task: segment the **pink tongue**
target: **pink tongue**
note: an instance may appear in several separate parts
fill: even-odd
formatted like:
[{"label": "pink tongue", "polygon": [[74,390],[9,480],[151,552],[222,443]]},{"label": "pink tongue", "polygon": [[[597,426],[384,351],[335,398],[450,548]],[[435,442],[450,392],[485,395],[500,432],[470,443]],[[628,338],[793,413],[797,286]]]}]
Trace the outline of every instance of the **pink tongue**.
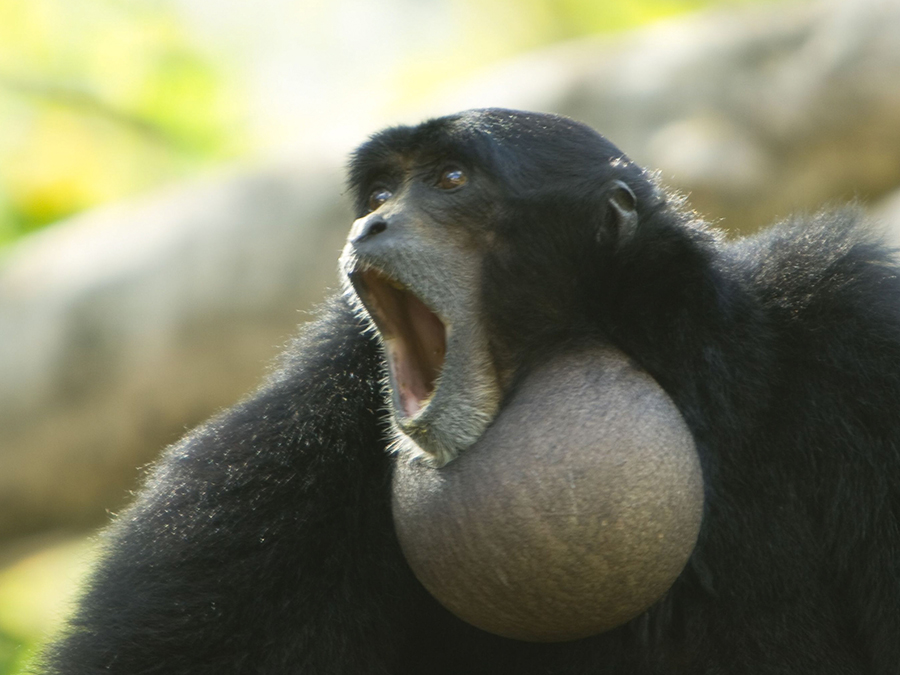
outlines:
[{"label": "pink tongue", "polygon": [[423,303],[413,296],[409,296],[408,304],[410,320],[414,331],[417,337],[421,361],[432,384],[439,373],[443,363],[446,346],[445,341],[445,328],[441,321]]},{"label": "pink tongue", "polygon": [[388,347],[391,352],[392,373],[405,414],[410,418],[418,414],[433,391],[434,385],[444,359],[445,346],[444,327],[440,321],[424,304],[412,295],[405,295],[405,304],[408,320],[407,327],[409,334],[389,341]]},{"label": "pink tongue", "polygon": [[419,413],[433,392],[444,361],[446,346],[445,327],[438,317],[417,297],[377,271],[372,270],[363,272],[370,308],[382,334],[388,354],[392,377],[402,414],[412,418]]},{"label": "pink tongue", "polygon": [[407,417],[413,417],[420,411],[423,402],[429,393],[419,368],[415,367],[414,357],[409,354],[409,346],[403,339],[391,339],[387,342],[393,379],[397,390],[403,410]]}]

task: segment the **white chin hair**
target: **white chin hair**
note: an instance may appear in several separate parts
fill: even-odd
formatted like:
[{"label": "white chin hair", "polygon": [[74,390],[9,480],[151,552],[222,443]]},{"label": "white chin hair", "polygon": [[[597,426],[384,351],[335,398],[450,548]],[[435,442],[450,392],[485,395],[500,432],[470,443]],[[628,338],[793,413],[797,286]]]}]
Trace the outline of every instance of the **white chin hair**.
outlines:
[{"label": "white chin hair", "polygon": [[426,451],[394,423],[393,428],[393,438],[389,444],[388,450],[391,454],[395,454],[410,462],[417,462],[433,468],[441,468],[458,456],[457,451],[440,443],[433,451]]}]

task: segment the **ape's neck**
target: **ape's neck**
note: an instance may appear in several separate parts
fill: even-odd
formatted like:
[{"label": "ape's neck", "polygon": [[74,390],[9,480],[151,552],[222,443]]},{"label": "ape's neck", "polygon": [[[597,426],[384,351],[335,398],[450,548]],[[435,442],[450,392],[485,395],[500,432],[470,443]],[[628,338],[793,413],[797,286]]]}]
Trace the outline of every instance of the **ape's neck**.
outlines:
[{"label": "ape's neck", "polygon": [[763,310],[729,269],[714,236],[703,232],[686,232],[679,229],[658,233],[640,249],[626,252],[609,280],[612,285],[602,312],[606,332],[615,343],[631,356],[663,386],[676,403],[695,434],[702,434],[710,419],[719,429],[727,419],[726,427],[739,433],[739,428],[755,419],[753,411],[766,405],[766,364],[771,362],[771,341]]}]

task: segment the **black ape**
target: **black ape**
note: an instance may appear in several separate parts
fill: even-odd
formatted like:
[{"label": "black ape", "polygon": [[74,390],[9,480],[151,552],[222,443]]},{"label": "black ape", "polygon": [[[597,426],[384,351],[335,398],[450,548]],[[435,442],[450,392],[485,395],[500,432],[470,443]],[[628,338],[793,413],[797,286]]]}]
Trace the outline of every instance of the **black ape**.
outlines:
[{"label": "black ape", "polygon": [[[407,261],[427,277],[427,268],[466,269],[459,300],[438,300],[483,330],[472,335],[478,346],[442,377],[442,346],[451,369],[452,336],[429,356],[390,336],[405,329],[382,318],[378,327],[393,350],[390,392],[384,389],[382,338],[368,329],[351,290],[331,302],[288,352],[282,368],[256,395],[197,430],[168,451],[134,504],[106,532],[106,551],[65,637],[48,651],[49,674],[459,674],[896,673],[900,671],[900,287],[897,264],[848,211],[788,222],[752,238],[728,243],[665,194],[615,147],[588,128],[560,117],[484,109],[381,132],[357,151],[350,167],[358,215],[369,220],[355,228],[354,243],[381,234],[390,223],[365,214],[402,207],[412,225],[431,223]],[[704,474],[706,499],[700,538],[689,563],[671,589],[648,611],[621,627],[574,643],[534,644],[496,637],[465,624],[438,605],[412,576],[399,548],[390,516],[390,419],[437,464],[453,458],[489,421],[529,367],[565,345],[581,342],[613,343],[648,371],[673,399],[695,438]],[[389,304],[391,291],[374,275],[354,288]],[[447,390],[440,418],[422,430],[412,422]],[[434,226],[445,228],[450,253],[420,265],[417,256],[444,250]],[[428,279],[407,279],[397,287],[423,287],[425,306],[436,289]],[[426,317],[415,328],[426,333],[438,325]]]}]

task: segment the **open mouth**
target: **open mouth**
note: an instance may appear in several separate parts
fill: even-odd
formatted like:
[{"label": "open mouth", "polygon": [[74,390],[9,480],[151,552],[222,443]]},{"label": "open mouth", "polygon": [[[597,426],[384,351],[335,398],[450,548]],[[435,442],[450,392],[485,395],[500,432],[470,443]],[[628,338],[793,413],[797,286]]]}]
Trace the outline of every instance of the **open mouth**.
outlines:
[{"label": "open mouth", "polygon": [[446,327],[436,314],[403,285],[381,272],[370,268],[352,275],[358,293],[382,335],[389,366],[397,412],[408,419],[415,418],[427,404],[433,394],[445,360],[447,336]]}]

